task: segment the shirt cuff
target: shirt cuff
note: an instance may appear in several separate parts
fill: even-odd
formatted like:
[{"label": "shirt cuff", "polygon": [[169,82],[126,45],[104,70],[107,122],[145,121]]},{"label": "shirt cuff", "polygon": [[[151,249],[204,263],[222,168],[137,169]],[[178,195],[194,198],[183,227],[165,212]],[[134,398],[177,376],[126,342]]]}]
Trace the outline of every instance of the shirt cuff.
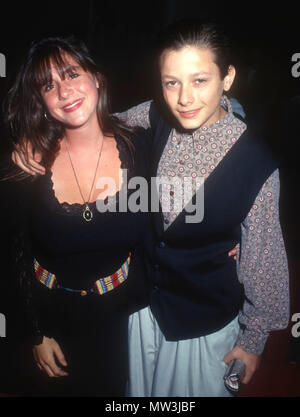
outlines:
[{"label": "shirt cuff", "polygon": [[241,329],[238,336],[236,344],[236,346],[240,347],[243,350],[249,353],[260,355],[263,351],[267,340],[269,335],[269,333],[263,333],[258,331],[245,329]]}]

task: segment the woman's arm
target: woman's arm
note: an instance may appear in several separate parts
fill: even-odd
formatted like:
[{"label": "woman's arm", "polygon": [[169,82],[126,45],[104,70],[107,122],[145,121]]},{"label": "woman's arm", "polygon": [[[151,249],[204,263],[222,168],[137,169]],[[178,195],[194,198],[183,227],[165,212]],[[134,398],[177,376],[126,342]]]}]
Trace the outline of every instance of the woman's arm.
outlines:
[{"label": "woman's arm", "polygon": [[39,284],[35,277],[32,252],[27,221],[28,217],[28,211],[30,207],[30,184],[22,184],[18,189],[18,196],[14,204],[18,201],[24,202],[16,207],[23,207],[15,213],[16,222],[15,227],[12,231],[12,252],[14,263],[14,271],[18,285],[20,302],[22,306],[20,309],[24,317],[24,322],[26,329],[26,338],[32,346],[33,352],[33,356],[39,368],[44,371],[51,377],[64,376],[68,374],[60,366],[66,366],[67,364],[62,351],[57,343],[51,336],[43,323],[39,313],[39,303],[36,290]]}]

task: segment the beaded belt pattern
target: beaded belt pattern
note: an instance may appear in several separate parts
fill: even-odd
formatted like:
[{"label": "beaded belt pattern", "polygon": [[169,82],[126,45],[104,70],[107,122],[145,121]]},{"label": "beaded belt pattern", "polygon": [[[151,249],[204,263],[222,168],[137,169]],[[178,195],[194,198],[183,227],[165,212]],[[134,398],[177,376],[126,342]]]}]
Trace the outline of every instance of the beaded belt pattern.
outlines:
[{"label": "beaded belt pattern", "polygon": [[77,290],[63,287],[58,284],[56,276],[52,273],[48,271],[41,266],[35,258],[34,261],[34,266],[36,278],[39,282],[43,284],[50,289],[56,289],[54,288],[62,289],[67,291],[79,293],[83,296],[89,293],[94,293],[102,295],[112,290],[117,287],[127,279],[131,255],[129,254],[128,258],[118,270],[114,273],[108,276],[99,278],[92,286],[92,288],[88,290]]}]

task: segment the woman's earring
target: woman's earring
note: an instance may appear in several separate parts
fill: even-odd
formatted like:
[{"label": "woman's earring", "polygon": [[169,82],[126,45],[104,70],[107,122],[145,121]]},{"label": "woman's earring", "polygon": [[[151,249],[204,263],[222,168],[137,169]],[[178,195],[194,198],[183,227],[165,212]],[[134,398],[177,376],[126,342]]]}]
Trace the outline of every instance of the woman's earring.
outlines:
[{"label": "woman's earring", "polygon": [[44,114],[45,119],[48,121],[50,121],[47,116],[46,111]]}]

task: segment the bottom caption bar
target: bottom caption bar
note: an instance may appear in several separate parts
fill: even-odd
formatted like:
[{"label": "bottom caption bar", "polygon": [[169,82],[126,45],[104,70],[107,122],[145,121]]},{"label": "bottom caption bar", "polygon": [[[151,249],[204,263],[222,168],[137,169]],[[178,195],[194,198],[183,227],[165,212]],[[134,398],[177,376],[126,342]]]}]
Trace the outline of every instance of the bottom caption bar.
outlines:
[{"label": "bottom caption bar", "polygon": [[136,415],[146,413],[157,413],[155,412],[163,413],[167,412],[177,414],[186,412],[190,413],[196,410],[197,406],[197,401],[182,400],[156,399],[135,398],[135,399],[121,401],[115,400],[111,400],[113,401],[106,400],[104,406],[104,412],[109,413],[123,413],[121,414],[127,413],[131,415]]}]

